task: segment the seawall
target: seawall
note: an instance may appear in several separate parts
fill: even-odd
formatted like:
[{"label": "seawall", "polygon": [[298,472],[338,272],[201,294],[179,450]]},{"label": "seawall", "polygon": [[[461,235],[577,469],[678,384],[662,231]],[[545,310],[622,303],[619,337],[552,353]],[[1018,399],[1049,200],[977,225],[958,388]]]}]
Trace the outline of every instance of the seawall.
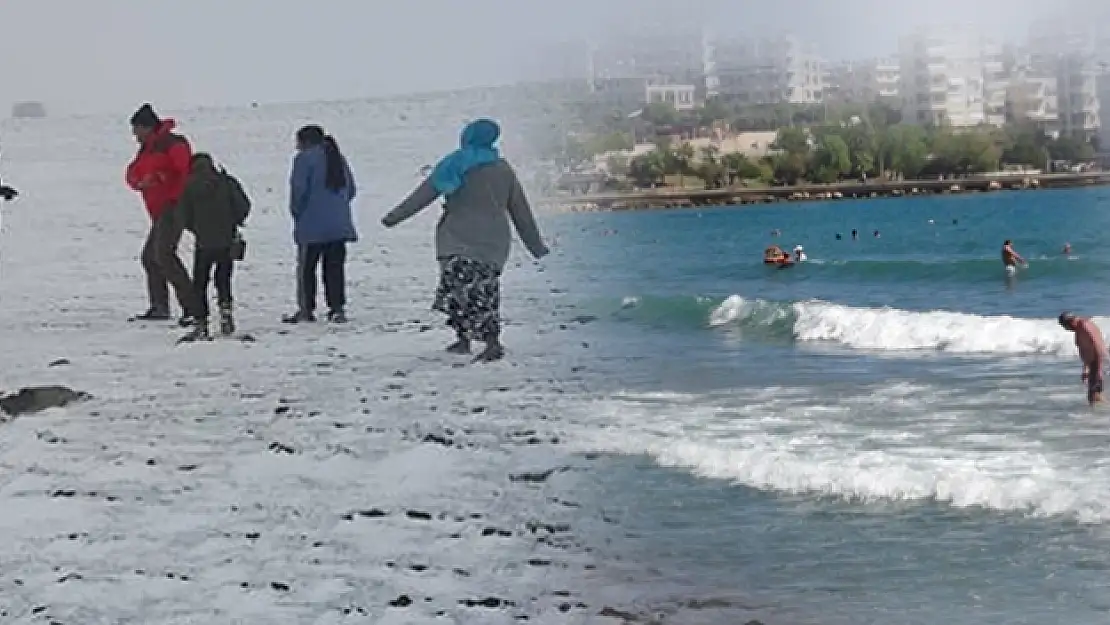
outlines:
[{"label": "seawall", "polygon": [[988,175],[949,179],[849,182],[755,188],[745,187],[699,190],[656,189],[633,192],[578,195],[554,198],[553,203],[563,211],[578,212],[658,209],[709,206],[737,206],[783,202],[850,199],[874,199],[923,195],[1002,191],[1007,190],[1034,190],[1102,185],[1110,184],[1110,172],[1098,172],[1042,174]]}]

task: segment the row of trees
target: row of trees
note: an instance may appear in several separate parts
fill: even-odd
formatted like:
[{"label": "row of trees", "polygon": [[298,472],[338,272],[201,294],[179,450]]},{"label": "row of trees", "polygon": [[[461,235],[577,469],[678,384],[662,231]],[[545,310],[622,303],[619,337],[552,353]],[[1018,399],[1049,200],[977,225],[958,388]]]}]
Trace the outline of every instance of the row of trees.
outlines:
[{"label": "row of trees", "polygon": [[[609,170],[624,174],[640,187],[660,184],[668,176],[696,176],[711,188],[741,180],[757,180],[770,184],[796,184],[800,182],[832,183],[839,180],[896,176],[906,178],[967,175],[997,170],[1004,164],[1044,169],[1055,160],[1075,162],[1093,159],[1095,146],[1071,137],[1050,138],[1034,126],[1013,125],[1003,129],[988,127],[958,130],[941,127],[923,127],[899,123],[888,108],[878,108],[831,122],[780,128],[774,146],[774,153],[755,161],[738,154],[719,155],[711,148],[697,152],[686,143],[673,144],[665,135],[656,139],[657,149],[625,163],[611,161]],[[612,147],[631,144],[630,135],[615,132],[602,136]]]}]

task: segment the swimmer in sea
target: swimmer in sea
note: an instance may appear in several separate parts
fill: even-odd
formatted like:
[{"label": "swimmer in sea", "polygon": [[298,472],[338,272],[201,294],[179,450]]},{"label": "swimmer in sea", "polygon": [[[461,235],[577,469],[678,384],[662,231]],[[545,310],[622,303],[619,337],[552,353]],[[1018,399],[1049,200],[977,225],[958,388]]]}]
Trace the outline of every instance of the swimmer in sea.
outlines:
[{"label": "swimmer in sea", "polygon": [[1028,267],[1027,261],[1014,250],[1012,244],[1012,240],[1005,240],[1002,247],[1001,254],[1002,261],[1007,273],[1012,275],[1016,270],[1017,263]]},{"label": "swimmer in sea", "polygon": [[1065,311],[1060,314],[1058,321],[1063,328],[1075,334],[1075,342],[1083,365],[1081,380],[1087,384],[1088,396],[1088,401],[1090,405],[1102,402],[1103,384],[1103,371],[1107,356],[1107,349],[1102,332],[1091,319],[1079,317],[1071,312]]},{"label": "swimmer in sea", "polygon": [[1063,247],[1062,252],[1063,255],[1070,255],[1072,251],[1071,244],[1066,242]]}]

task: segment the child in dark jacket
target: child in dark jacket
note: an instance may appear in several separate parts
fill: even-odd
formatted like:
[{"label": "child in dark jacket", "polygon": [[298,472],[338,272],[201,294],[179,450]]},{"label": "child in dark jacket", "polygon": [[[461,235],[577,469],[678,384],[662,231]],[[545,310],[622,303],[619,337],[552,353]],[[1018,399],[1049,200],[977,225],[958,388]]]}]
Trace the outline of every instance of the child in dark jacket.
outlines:
[{"label": "child in dark jacket", "polygon": [[209,315],[208,284],[214,273],[214,279],[220,315],[220,334],[231,335],[235,330],[232,308],[232,275],[234,262],[242,251],[243,242],[239,237],[239,229],[249,215],[250,201],[237,179],[221,169],[217,170],[211,157],[204,153],[198,153],[192,157],[190,173],[183,193],[177,207],[178,215],[185,229],[193,233],[195,240],[193,283],[198,315],[196,327],[180,341],[187,342],[210,339],[208,319]]}]

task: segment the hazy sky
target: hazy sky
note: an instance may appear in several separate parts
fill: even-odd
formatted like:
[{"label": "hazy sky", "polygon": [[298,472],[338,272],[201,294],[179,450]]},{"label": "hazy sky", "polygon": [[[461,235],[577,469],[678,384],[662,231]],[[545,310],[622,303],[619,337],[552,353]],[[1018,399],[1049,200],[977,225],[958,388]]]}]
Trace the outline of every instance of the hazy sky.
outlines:
[{"label": "hazy sky", "polygon": [[[739,33],[791,32],[813,39],[824,55],[839,59],[894,52],[898,36],[923,21],[975,22],[1012,36],[1021,34],[1032,16],[1047,10],[1040,0],[932,0],[928,3],[888,0],[558,0],[0,0],[0,50],[3,72],[0,107],[21,99],[38,99],[63,112],[126,110],[147,99],[164,109],[197,105],[366,97],[418,90],[505,83],[524,77],[533,64],[538,43],[633,31],[650,22],[710,21],[717,29]],[[1056,10],[1065,2],[1051,2]]]}]

